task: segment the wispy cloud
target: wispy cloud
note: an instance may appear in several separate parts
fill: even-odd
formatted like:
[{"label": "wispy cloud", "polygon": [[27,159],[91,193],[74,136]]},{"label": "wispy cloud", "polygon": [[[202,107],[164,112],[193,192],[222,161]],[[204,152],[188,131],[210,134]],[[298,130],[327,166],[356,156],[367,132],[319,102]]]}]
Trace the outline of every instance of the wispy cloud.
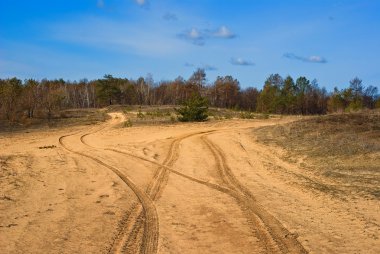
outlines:
[{"label": "wispy cloud", "polygon": [[33,64],[27,63],[27,61],[21,57],[20,57],[19,61],[3,59],[0,59],[0,76],[5,77],[12,77],[18,75],[23,75],[26,73],[33,73],[36,69]]},{"label": "wispy cloud", "polygon": [[178,34],[178,37],[185,40],[189,41],[194,44],[199,46],[203,46],[205,43],[207,39],[232,39],[236,37],[236,33],[235,35],[230,29],[225,26],[222,26],[217,29],[212,30],[206,29],[200,29],[194,28],[190,29]]},{"label": "wispy cloud", "polygon": [[214,71],[218,70],[216,66],[211,65],[207,64],[205,64],[200,67],[200,68],[205,70],[206,71]]},{"label": "wispy cloud", "polygon": [[[90,78],[94,78],[104,71],[104,67],[109,67],[101,62],[95,61],[90,57],[83,56],[73,52],[66,52],[63,54],[61,50],[52,49],[47,47],[30,43],[21,43],[13,41],[5,41],[0,39],[0,44],[6,49],[7,53],[3,55],[0,48],[0,55],[2,56],[0,60],[0,77],[12,77],[16,76],[21,79],[32,78],[38,79],[47,78],[51,78],[80,79],[85,77]],[[52,62],[48,59],[55,59],[58,61]]]},{"label": "wispy cloud", "polygon": [[[208,64],[203,64],[199,66],[196,68],[204,69],[206,71],[215,71],[219,69],[216,66]],[[186,67],[193,68],[197,65],[191,64],[193,63],[186,62],[184,66]]]},{"label": "wispy cloud", "polygon": [[229,29],[225,26],[221,26],[219,29],[211,33],[213,37],[219,38],[223,38],[230,39],[235,37],[237,36],[233,33],[232,33],[230,29]]},{"label": "wispy cloud", "polygon": [[327,61],[324,57],[318,56],[311,56],[307,57],[295,55],[294,53],[285,53],[283,56],[286,58],[290,59],[297,60],[305,62],[314,63],[327,63]]},{"label": "wispy cloud", "polygon": [[179,34],[178,35],[179,38],[190,41],[191,42],[196,45],[201,46],[203,46],[205,43],[205,39],[204,35],[201,31],[196,28],[192,28],[192,29],[185,31]]},{"label": "wispy cloud", "polygon": [[237,57],[239,58],[232,58],[230,59],[230,63],[234,65],[245,66],[251,66],[255,65],[254,62],[241,58]]},{"label": "wispy cloud", "polygon": [[109,51],[116,51],[141,55],[147,55],[154,56],[171,54],[172,55],[187,50],[186,43],[181,42],[171,36],[176,30],[172,29],[157,23],[152,24],[150,21],[141,21],[138,26],[127,22],[115,22],[111,20],[103,18],[85,17],[81,17],[78,19],[57,23],[50,24],[47,30],[47,36],[56,41],[81,45]]},{"label": "wispy cloud", "polygon": [[166,12],[163,16],[163,19],[169,21],[177,21],[178,19],[177,15],[173,13],[169,12],[167,14]]}]

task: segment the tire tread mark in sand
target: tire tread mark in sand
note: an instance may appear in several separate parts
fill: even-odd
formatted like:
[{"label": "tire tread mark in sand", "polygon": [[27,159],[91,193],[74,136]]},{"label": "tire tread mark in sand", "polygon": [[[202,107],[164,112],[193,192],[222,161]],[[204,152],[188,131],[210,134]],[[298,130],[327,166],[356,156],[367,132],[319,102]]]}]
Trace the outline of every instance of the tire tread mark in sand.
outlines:
[{"label": "tire tread mark in sand", "polygon": [[[146,228],[141,227],[145,223],[144,220],[143,207],[135,202],[130,210],[127,216],[120,221],[121,227],[118,228],[116,236],[108,252],[109,253],[144,253],[144,249],[146,249],[146,244],[144,241],[144,236]],[[95,131],[91,132],[85,134],[80,137],[80,141],[85,145],[95,149],[99,149],[91,145],[85,141],[85,137],[96,133],[106,128],[106,126]],[[154,178],[158,176],[159,171],[157,168]]]},{"label": "tire tread mark in sand", "polygon": [[[153,177],[148,186],[146,192],[150,198],[150,199],[154,201],[158,199],[162,193],[168,181],[170,170],[168,170],[168,166],[173,165],[178,157],[178,153],[179,145],[182,140],[195,135],[203,134],[213,132],[214,130],[199,132],[188,134],[178,138],[171,142],[168,153],[163,163],[164,164],[155,164],[159,166],[155,172]],[[112,249],[115,249],[115,245],[124,250],[127,246],[133,244],[129,241],[132,239],[128,234],[136,235],[140,227],[138,218],[141,218],[141,214],[142,212],[141,207],[137,207],[131,211],[130,217],[135,218],[130,220],[128,219],[123,228],[123,233],[119,232],[117,235],[117,238]],[[89,135],[97,132],[103,129],[102,128],[94,132],[85,134],[80,137],[81,142],[86,145],[93,148],[98,149],[90,145],[85,141],[85,137]],[[142,246],[141,249],[146,249],[146,247]],[[145,245],[144,241],[140,244]],[[211,186],[213,184],[208,184]],[[133,240],[137,240],[133,238]]]},{"label": "tire tread mark in sand", "polygon": [[[113,245],[109,253],[111,253],[111,250],[127,250],[129,246],[136,245],[136,241],[140,242],[140,249],[143,250],[145,244],[143,240],[138,238],[139,233],[141,229],[142,213],[143,211],[141,206],[134,206],[131,210],[129,217],[124,223],[122,230],[118,233]],[[152,201],[156,200],[158,193],[163,187],[163,183],[165,182],[165,178],[167,174],[160,165],[156,170],[153,177],[148,186],[145,192],[145,194],[149,196]],[[85,134],[80,137],[80,139],[83,144],[95,149],[99,148],[92,146],[85,141],[85,137],[97,132],[101,130],[101,129],[95,132]],[[167,161],[171,153],[172,145],[169,151],[169,155],[165,161]]]},{"label": "tire tread mark in sand", "polygon": [[204,134],[201,139],[207,146],[214,156],[217,163],[218,170],[221,174],[222,180],[225,181],[225,184],[240,194],[237,198],[248,210],[252,214],[250,220],[254,224],[255,230],[259,234],[259,238],[265,242],[270,253],[278,252],[285,253],[308,253],[299,242],[275,217],[266,211],[263,207],[259,205],[250,191],[236,179],[236,178],[229,167],[226,161],[226,157],[223,151],[206,137]]},{"label": "tire tread mark in sand", "polygon": [[[182,177],[190,180],[207,186],[211,188],[222,192],[227,194],[231,196],[237,200],[239,205],[243,207],[243,211],[247,213],[247,210],[252,210],[252,204],[247,200],[247,196],[253,199],[252,194],[243,186],[236,179],[231,172],[227,172],[223,170],[221,165],[218,167],[220,172],[224,174],[224,182],[228,184],[229,189],[212,183],[207,182],[188,176],[177,171],[168,166],[173,165],[175,161],[178,157],[179,143],[184,139],[193,136],[213,132],[212,130],[208,132],[199,132],[184,136],[173,141],[169,149],[168,157],[164,160],[164,164],[160,164],[154,161],[129,153],[114,149],[104,149],[107,150],[112,151],[127,155],[159,166],[159,168],[165,169],[167,171],[173,173]],[[266,247],[270,253],[282,252],[286,248],[280,248],[273,238],[267,230],[255,230],[258,235],[259,239],[266,243]],[[263,223],[255,213],[253,218],[252,216],[252,212],[249,213],[249,221],[254,225],[266,229],[265,225]],[[287,237],[292,235],[287,231]],[[239,190],[234,186],[239,185]],[[294,253],[306,253],[304,252],[291,252]],[[159,176],[163,176],[162,172]],[[288,253],[286,250],[284,253]]]},{"label": "tire tread mark in sand", "polygon": [[[192,133],[184,135],[178,138],[174,139],[170,145],[168,154],[165,159],[162,165],[158,163],[155,165],[159,165],[157,174],[158,176],[155,180],[155,177],[149,186],[148,186],[147,190],[153,200],[157,200],[161,195],[168,180],[169,173],[171,172],[170,167],[174,165],[175,161],[179,158],[179,154],[178,154],[180,142],[187,138],[197,135],[211,133],[216,130],[208,130],[210,131],[205,131]],[[137,157],[139,156],[134,156]]]},{"label": "tire tread mark in sand", "polygon": [[[168,170],[168,167],[174,164],[174,163],[178,157],[177,150],[178,152],[180,142],[184,139],[201,133],[197,132],[180,137],[171,142],[168,153],[162,165],[158,163],[158,167],[154,174],[154,176],[150,182],[147,188],[146,192],[153,201],[158,200],[162,193],[167,183],[169,178],[170,170]],[[138,225],[135,222],[132,226],[132,232],[137,230]],[[139,217],[140,211],[136,210],[137,217]],[[204,133],[206,132],[201,132]]]},{"label": "tire tread mark in sand", "polygon": [[[65,145],[63,141],[65,137],[71,136],[76,134],[71,134],[59,137],[59,143],[67,150],[71,152],[88,158],[109,169],[117,175],[135,194],[141,203],[144,210],[146,219],[144,228],[143,241],[141,252],[148,254],[157,252],[158,242],[159,229],[158,224],[158,217],[156,209],[152,201],[146,193],[142,191],[127,177],[123,174],[116,168],[107,164],[100,160],[94,157],[81,152],[76,151],[71,149]],[[123,250],[121,249],[116,249],[117,253]]]},{"label": "tire tread mark in sand", "polygon": [[[127,218],[125,218],[121,221],[122,227],[119,229],[111,248],[108,253],[133,252],[138,253],[143,250],[145,244],[143,239],[145,232],[143,232],[142,237],[140,233],[146,229],[142,229],[143,215],[143,208],[135,204],[132,208]],[[80,137],[80,141],[85,145],[95,149],[99,149],[89,144],[85,141],[85,137],[95,133],[103,129],[103,128],[96,131],[85,134]],[[157,168],[151,181],[149,185],[150,187],[155,181],[152,180],[157,180],[161,173],[160,168]],[[145,191],[146,195],[147,195],[153,200],[150,195],[148,191]],[[139,249],[140,251],[136,250]]]},{"label": "tire tread mark in sand", "polygon": [[[111,151],[123,154],[141,160],[154,164],[161,167],[165,167],[169,171],[174,174],[182,177],[191,181],[204,185],[208,187],[226,194],[236,199],[238,204],[243,208],[242,210],[247,213],[250,222],[254,225],[259,225],[263,222],[256,217],[252,218],[252,213],[248,213],[245,211],[249,210],[249,204],[247,204],[246,196],[242,195],[241,192],[237,192],[236,190],[229,188],[223,187],[217,184],[212,183],[200,180],[196,178],[186,175],[175,170],[174,169],[159,163],[127,152],[115,149],[107,148],[105,150]],[[259,239],[265,242],[267,248],[270,253],[274,253],[279,252],[279,250],[273,241],[273,239],[270,243],[271,236],[267,232],[260,231],[262,232],[257,232]],[[271,245],[273,246],[271,248],[267,247]],[[263,236],[263,233],[267,234]]]},{"label": "tire tread mark in sand", "polygon": [[153,164],[157,166],[166,168],[171,173],[172,173],[181,177],[208,187],[216,190],[225,193],[231,194],[231,190],[214,183],[212,183],[195,178],[196,177],[189,176],[178,171],[170,167],[148,159],[135,155],[134,154],[119,150],[110,148],[107,148],[104,150],[111,151],[129,156],[133,158],[147,162]]},{"label": "tire tread mark in sand", "polygon": [[[228,195],[236,199],[238,204],[242,207],[243,212],[247,213],[248,208],[246,208],[250,206],[247,203],[246,197],[239,192],[231,188],[222,187],[220,185],[204,181],[184,174],[177,171],[170,167],[148,159],[137,155],[132,154],[128,152],[122,151],[115,149],[106,148],[105,150],[111,151],[127,155],[128,156],[144,161],[154,164],[160,167],[166,168],[166,170],[174,174],[182,177],[189,180],[206,186],[212,189],[219,191]],[[271,244],[266,240],[271,239],[269,234],[266,232],[264,232],[268,234],[264,237],[262,237],[262,232],[258,232],[257,233],[255,229],[256,234],[258,235],[259,239],[266,243],[266,248]],[[247,214],[250,216],[249,221],[254,225],[259,225],[263,223],[257,217],[252,218],[252,212]],[[269,253],[274,253],[279,252],[277,247],[278,246],[274,244],[272,239],[272,244],[273,248],[269,248]],[[173,151],[177,153],[176,155],[171,155],[177,157],[178,155],[178,146],[175,150],[173,147]],[[195,134],[189,135],[183,138],[185,138],[190,136],[199,135],[203,133],[197,133]]]},{"label": "tire tread mark in sand", "polygon": [[[155,172],[153,177],[148,186],[146,192],[150,197],[153,201],[158,200],[162,193],[168,181],[171,170],[169,170],[169,166],[173,165],[176,160],[178,159],[178,155],[177,151],[179,150],[179,145],[182,140],[190,137],[196,135],[212,132],[211,130],[206,132],[198,132],[185,135],[181,137],[175,139],[171,142],[168,153],[162,164],[157,163],[158,168]],[[132,231],[136,231],[136,222],[133,227]],[[135,213],[139,214],[139,210],[136,210]]]},{"label": "tire tread mark in sand", "polygon": [[119,151],[115,149],[105,149],[112,151],[121,153],[156,164],[158,167],[148,189],[153,200],[158,198],[164,187],[167,181],[169,172],[179,175],[188,179],[208,186],[212,188],[226,193],[234,197],[243,208],[244,211],[249,213],[249,220],[257,229],[255,230],[261,240],[266,243],[267,250],[271,253],[279,252],[286,253],[308,253],[297,240],[279,221],[258,205],[250,191],[237,180],[228,166],[225,160],[225,156],[221,150],[209,141],[205,139],[204,135],[201,137],[213,154],[218,164],[218,169],[223,181],[229,188],[226,188],[187,176],[172,169],[169,166],[173,165],[178,156],[179,142],[184,139],[196,135],[212,132],[200,132],[191,134],[178,138],[171,143],[168,154],[163,164],[160,164],[135,155]]},{"label": "tire tread mark in sand", "polygon": [[[169,172],[182,177],[189,180],[209,187],[216,190],[226,193],[230,193],[231,191],[230,189],[226,188],[214,183],[212,183],[195,178],[196,177],[189,176],[178,171],[174,169],[170,166],[151,160],[141,156],[139,156],[129,152],[116,149],[112,148],[104,148],[104,150],[109,151],[115,152],[121,154],[126,155],[133,158],[147,162],[152,164],[158,166],[157,169],[163,168],[164,168],[169,171]],[[213,132],[215,131],[211,131],[207,132],[199,132],[190,134],[180,138],[178,139],[182,139],[180,141],[191,136],[203,134],[206,133]],[[159,175],[159,171],[157,170],[154,174],[154,178],[155,178]],[[94,148],[96,147],[91,146],[82,139],[82,142],[86,145]],[[83,136],[88,136],[88,134],[87,134]],[[173,165],[173,162],[169,163]]]}]

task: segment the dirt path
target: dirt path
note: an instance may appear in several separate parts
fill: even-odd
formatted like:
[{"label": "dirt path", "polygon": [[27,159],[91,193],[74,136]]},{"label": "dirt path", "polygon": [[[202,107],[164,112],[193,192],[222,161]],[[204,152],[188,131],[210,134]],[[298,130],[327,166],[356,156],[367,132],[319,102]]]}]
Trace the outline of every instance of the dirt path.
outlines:
[{"label": "dirt path", "polygon": [[[117,235],[117,242],[116,240],[109,252],[116,253],[124,253],[124,248],[128,243],[128,238],[126,233],[130,233],[126,230],[130,227],[130,223],[135,224],[135,221],[141,221],[140,217],[144,216],[144,230],[142,238],[143,238],[140,248],[141,253],[157,253],[158,231],[158,218],[156,209],[151,198],[142,190],[137,187],[135,183],[118,169],[93,156],[86,153],[74,150],[64,143],[64,139],[67,137],[76,135],[74,134],[64,135],[59,138],[59,143],[67,150],[73,153],[86,157],[107,168],[116,174],[126,185],[126,186],[132,190],[140,202],[140,206],[135,204],[134,207],[139,207],[139,209],[134,209],[132,211],[139,210],[137,217],[135,212],[131,212],[126,224]],[[80,141],[85,145],[84,137],[103,130],[110,127],[106,125],[93,131],[80,136]],[[116,125],[120,121],[114,121],[118,119],[117,116],[122,116],[118,114],[116,115],[112,115],[112,119],[109,125]],[[130,231],[135,232],[138,226],[134,226]]]},{"label": "dirt path", "polygon": [[209,149],[211,150],[214,157],[217,162],[218,171],[223,181],[231,190],[235,190],[237,193],[235,197],[237,201],[242,207],[244,210],[248,211],[248,218],[252,224],[253,230],[258,233],[260,238],[265,244],[267,251],[271,253],[307,253],[303,246],[299,243],[295,236],[290,233],[279,221],[265,210],[257,201],[252,193],[243,185],[238,181],[232,172],[226,161],[226,157],[223,151],[207,138],[207,136],[201,136],[202,141],[206,143]]},{"label": "dirt path", "polygon": [[[353,240],[354,234],[348,233],[340,223],[344,221],[340,216],[347,207],[334,201],[334,207],[322,208],[328,197],[318,200],[308,191],[292,183],[301,179],[302,170],[297,170],[298,175],[291,175],[289,179],[282,179],[282,172],[266,169],[267,161],[271,159],[271,151],[256,144],[249,133],[253,128],[290,121],[294,119],[277,119],[246,121],[233,120],[221,122],[164,126],[151,126],[120,128],[125,119],[122,113],[113,113],[109,121],[98,126],[65,129],[50,133],[18,135],[0,139],[8,153],[0,156],[0,165],[10,172],[17,172],[17,176],[10,175],[0,178],[2,186],[15,186],[5,188],[0,199],[1,219],[0,232],[7,238],[0,237],[0,247],[7,253],[76,253],[80,252],[123,253],[309,253],[366,253],[346,241],[343,248],[331,234],[340,235],[339,239]],[[39,196],[51,204],[58,200],[61,206],[46,211],[52,215],[46,218],[33,211],[32,201],[37,202],[37,208],[43,204],[35,199]],[[376,231],[373,225],[370,229],[360,218],[351,216],[346,227],[352,232],[359,232],[364,228]],[[360,249],[366,248],[367,253],[377,253],[377,249],[372,247],[374,241],[361,239]],[[314,216],[323,217],[329,211],[329,226],[322,224],[315,228]],[[36,142],[56,144],[56,148],[48,150],[35,150]],[[19,215],[28,210],[28,216],[23,218],[21,223],[12,218],[11,212]],[[19,171],[23,164],[32,169],[32,175]],[[32,237],[34,225],[41,231],[41,238]],[[71,190],[63,200],[59,195],[62,189]],[[278,157],[272,157],[278,166],[287,167]],[[31,186],[18,187],[12,183],[30,182]],[[24,146],[24,158],[16,144]],[[59,187],[62,180],[71,187]],[[42,181],[43,185],[39,188],[33,181]],[[45,226],[49,219],[53,228]],[[53,172],[45,168],[57,168]],[[335,225],[335,231],[328,230]],[[33,143],[28,143],[33,135]],[[56,232],[49,236],[48,231]],[[378,219],[375,214],[372,221]],[[308,224],[314,226],[308,230]],[[311,212],[316,207],[320,208]]]},{"label": "dirt path", "polygon": [[[153,220],[144,214],[145,209],[144,205],[140,206],[134,205],[131,212],[128,214],[128,218],[122,229],[118,234],[117,238],[109,252],[119,253],[124,251],[131,252],[136,252],[136,244],[139,248],[141,253],[156,253],[157,247],[151,247],[153,246],[157,246],[157,241],[153,242],[149,239],[158,239],[158,229],[147,226],[147,221]],[[183,177],[218,190],[228,192],[228,190],[217,185],[213,185],[191,177],[184,175],[177,171],[171,168],[178,157],[180,142],[185,139],[206,132],[197,132],[195,133],[187,134],[175,139],[172,141],[168,150],[166,158],[162,164],[125,152],[114,149],[106,149],[111,151],[121,153],[148,162],[152,163],[158,166],[154,174],[145,191],[148,195],[152,201],[158,200],[164,189],[169,177],[169,173],[172,172]],[[101,149],[90,145],[85,140],[85,138],[98,132],[103,130],[108,127],[101,127],[94,131],[85,134],[80,137],[80,141],[87,146],[96,149]],[[120,176],[120,171],[106,164],[91,156],[71,150],[70,151],[92,159],[104,166],[110,169]],[[116,119],[123,119],[123,115],[115,113],[110,116],[112,116],[111,125],[119,123],[114,121]],[[155,237],[149,237],[149,235],[154,235]],[[61,144],[64,145],[61,141],[62,137],[60,139]],[[138,193],[135,194],[139,197]],[[65,148],[69,150],[66,146]]]},{"label": "dirt path", "polygon": [[[272,216],[266,212],[263,208],[258,205],[250,191],[245,188],[233,175],[225,160],[223,152],[216,146],[206,138],[205,133],[213,132],[213,130],[205,132],[198,132],[185,135],[175,139],[171,142],[168,153],[162,165],[155,163],[159,166],[155,172],[154,176],[148,186],[146,191],[152,200],[158,200],[167,183],[170,172],[174,172],[180,175],[209,187],[223,192],[235,198],[238,204],[244,211],[249,210],[248,215],[248,219],[252,225],[253,232],[258,235],[259,239],[265,243],[264,245],[268,252],[275,253],[306,253],[306,251],[298,241],[294,238],[292,234],[288,231]],[[207,145],[213,155],[217,165],[217,169],[226,187],[222,187],[217,185],[211,185],[206,182],[184,175],[171,168],[179,156],[179,146],[181,141],[187,138],[202,134],[202,139]],[[141,219],[143,215],[141,210],[136,207],[130,215],[134,219],[135,223],[131,226],[125,227],[130,229],[124,231],[122,241],[118,246],[128,245],[128,238],[138,242],[138,237],[129,237],[136,234],[141,228]],[[86,145],[91,146],[85,142],[84,137],[90,136],[90,133],[81,136],[80,140]],[[109,149],[107,150],[123,153],[117,149]],[[146,161],[150,161],[137,156],[131,156]],[[132,155],[125,152],[124,153],[130,156]],[[92,133],[94,135],[97,131]]]}]

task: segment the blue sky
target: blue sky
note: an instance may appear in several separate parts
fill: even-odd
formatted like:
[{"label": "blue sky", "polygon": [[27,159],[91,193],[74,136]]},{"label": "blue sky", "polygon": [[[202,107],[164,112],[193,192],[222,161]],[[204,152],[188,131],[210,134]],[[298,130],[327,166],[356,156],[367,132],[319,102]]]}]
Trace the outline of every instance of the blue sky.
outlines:
[{"label": "blue sky", "polygon": [[330,91],[335,86],[340,88],[347,87],[349,80],[356,76],[360,77],[365,85],[380,86],[380,0],[311,0],[307,1],[295,0],[286,1],[272,0],[180,0],[45,0],[0,0],[0,79],[15,76],[22,78],[60,78],[72,80],[101,78],[105,74],[135,79],[151,73],[155,81],[175,79],[179,75],[188,78],[197,67],[206,68],[208,81],[212,82],[219,75],[231,75],[239,80],[242,87],[252,86],[261,88],[266,78],[273,73],[297,77],[302,75],[316,80]]}]

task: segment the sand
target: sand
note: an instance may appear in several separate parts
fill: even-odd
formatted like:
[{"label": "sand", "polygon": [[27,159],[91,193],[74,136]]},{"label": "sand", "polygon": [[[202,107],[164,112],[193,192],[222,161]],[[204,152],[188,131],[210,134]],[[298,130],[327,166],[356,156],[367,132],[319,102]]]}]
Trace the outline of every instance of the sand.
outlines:
[{"label": "sand", "polygon": [[380,202],[363,198],[343,201],[322,193],[309,190],[302,185],[303,178],[308,176],[307,172],[298,166],[282,160],[278,148],[262,145],[257,142],[253,130],[258,127],[289,122],[297,118],[211,121],[203,123],[144,126],[123,128],[124,115],[120,113],[111,113],[112,119],[103,124],[0,134],[0,253],[380,253]]}]

